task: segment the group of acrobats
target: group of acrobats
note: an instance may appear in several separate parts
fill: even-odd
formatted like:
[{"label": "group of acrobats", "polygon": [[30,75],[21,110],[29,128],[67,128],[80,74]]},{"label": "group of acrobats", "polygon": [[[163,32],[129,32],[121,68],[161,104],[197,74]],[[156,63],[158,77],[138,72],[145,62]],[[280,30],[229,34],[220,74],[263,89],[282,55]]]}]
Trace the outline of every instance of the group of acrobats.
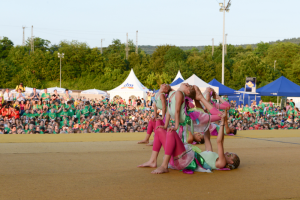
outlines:
[{"label": "group of acrobats", "polygon": [[[228,152],[224,153],[224,134],[235,135],[237,129],[228,127],[227,114],[230,104],[218,96],[212,88],[207,88],[203,95],[197,86],[190,85],[186,83],[182,83],[180,87],[177,91],[172,90],[170,86],[166,84],[162,84],[159,91],[155,96],[155,106],[154,116],[149,123],[147,133],[145,139],[139,142],[139,144],[148,143],[152,132],[155,133],[154,137],[152,153],[149,161],[137,167],[152,167],[156,169],[150,173],[156,174],[167,173],[169,169],[182,170],[184,173],[191,174],[195,171],[202,172],[210,172],[213,170],[229,170],[238,168],[240,161],[239,157],[234,153]],[[165,152],[162,165],[157,168],[157,159],[162,145]],[[210,137],[212,135],[217,135],[217,143],[218,153],[213,152]],[[201,151],[198,147],[193,145],[195,143],[205,143],[205,151]],[[175,120],[175,126],[168,127],[170,119]],[[157,117],[157,109],[161,109],[161,117]],[[220,103],[215,103],[212,99],[218,100]],[[214,122],[221,121],[220,125]],[[224,110],[222,113],[220,110]]]}]

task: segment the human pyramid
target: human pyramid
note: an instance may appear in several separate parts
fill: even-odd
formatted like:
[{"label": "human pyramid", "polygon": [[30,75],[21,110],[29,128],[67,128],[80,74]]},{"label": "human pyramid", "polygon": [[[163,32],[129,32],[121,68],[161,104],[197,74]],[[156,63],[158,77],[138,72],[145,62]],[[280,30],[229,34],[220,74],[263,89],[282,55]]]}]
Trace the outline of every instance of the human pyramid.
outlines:
[{"label": "human pyramid", "polygon": [[[149,167],[156,168],[158,156],[162,145],[165,151],[163,162],[159,167],[150,173],[156,174],[167,173],[169,168],[179,170],[183,170],[184,173],[191,174],[195,171],[202,172],[210,172],[213,170],[229,170],[238,168],[240,161],[239,157],[234,153],[228,152],[224,153],[224,132],[229,133],[236,134],[236,129],[229,129],[227,122],[227,111],[230,107],[230,104],[218,96],[211,88],[207,88],[203,95],[198,87],[183,83],[177,91],[173,91],[170,86],[166,84],[162,84],[159,91],[155,96],[155,108],[162,110],[162,116],[164,119],[156,117],[150,121],[145,139],[139,142],[139,144],[148,143],[151,133],[155,133],[152,152],[150,159],[137,167]],[[218,153],[213,152],[212,145],[210,139],[211,134],[217,134],[217,141]],[[205,143],[205,151],[203,152],[197,147],[193,145],[196,142]],[[168,127],[170,118],[175,119],[175,126]],[[211,96],[221,102],[216,104],[210,100]],[[221,120],[221,123],[218,127],[214,122]],[[220,109],[225,110],[223,113]]]}]

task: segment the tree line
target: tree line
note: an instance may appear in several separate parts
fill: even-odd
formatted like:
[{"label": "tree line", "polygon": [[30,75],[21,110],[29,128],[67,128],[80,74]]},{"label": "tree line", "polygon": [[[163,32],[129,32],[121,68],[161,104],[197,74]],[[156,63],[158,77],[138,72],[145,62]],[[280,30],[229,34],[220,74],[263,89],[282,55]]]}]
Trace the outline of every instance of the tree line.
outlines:
[{"label": "tree line", "polygon": [[[65,57],[62,60],[62,87],[76,90],[80,90],[96,88],[103,90],[109,90],[121,84],[129,74],[131,67],[141,82],[149,89],[158,89],[161,83],[171,83],[179,69],[185,79],[195,74],[206,82],[210,81],[214,78],[221,82],[222,56],[222,45],[214,46],[214,53],[212,56],[212,46],[207,46],[201,51],[195,48],[184,50],[176,46],[168,45],[159,45],[151,55],[147,54],[139,47],[137,55],[135,52],[135,45],[131,40],[129,43],[129,56],[126,60],[125,44],[115,38],[110,45],[103,49],[103,55],[99,48],[91,48],[85,43],[74,41],[62,41],[58,44],[52,45],[50,41],[40,38],[34,38],[34,52],[31,52],[30,42],[29,38],[25,46],[14,46],[13,42],[5,36],[0,42],[0,69],[1,71],[0,88],[12,88],[21,82],[26,86],[30,87],[43,88],[59,86],[60,64],[57,53],[64,53]],[[225,56],[225,85],[234,89],[239,89],[244,86],[246,77],[257,77],[257,86],[261,87],[273,81],[283,75],[283,76],[300,85],[300,44],[285,42],[279,42],[272,44],[260,42],[254,46],[249,45],[245,47],[231,45],[227,45],[227,53]],[[274,62],[276,59],[276,64],[274,69]]]}]

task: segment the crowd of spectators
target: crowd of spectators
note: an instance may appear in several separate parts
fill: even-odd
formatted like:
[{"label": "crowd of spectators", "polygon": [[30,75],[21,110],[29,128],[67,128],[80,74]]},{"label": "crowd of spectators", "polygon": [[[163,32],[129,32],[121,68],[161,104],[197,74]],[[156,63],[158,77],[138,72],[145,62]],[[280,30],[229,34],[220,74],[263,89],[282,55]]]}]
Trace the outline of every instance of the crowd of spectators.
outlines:
[{"label": "crowd of spectators", "polygon": [[271,102],[267,103],[263,103],[261,100],[258,105],[254,100],[250,106],[248,104],[236,106],[234,102],[229,102],[231,103],[231,107],[229,111],[229,118],[228,123],[232,126],[239,130],[262,130],[285,129],[300,129],[300,114],[299,109],[295,105],[292,99],[287,99],[286,106],[282,108],[278,106],[274,106],[274,103]]},{"label": "crowd of spectators", "polygon": [[[26,97],[23,93],[25,89],[21,83],[16,89],[19,93],[14,94],[8,89],[0,91],[0,134],[55,134],[78,133],[99,133],[122,132],[146,132],[150,119],[154,117],[154,94],[149,92],[146,99],[138,97],[127,101],[118,97],[111,100],[103,97],[99,99],[87,99],[83,97],[74,99],[69,93],[67,88],[64,94],[58,94],[56,90],[52,95],[45,88],[43,93],[37,93],[35,87],[31,94]],[[300,112],[292,100],[288,100],[284,108],[276,107],[270,101],[267,105],[261,101],[257,105],[255,101],[249,106],[247,105],[236,106],[234,102],[231,102],[231,107],[229,111],[229,126],[234,127],[238,130],[269,129],[298,129],[300,126]],[[170,127],[175,121],[170,120]],[[161,113],[158,109],[157,116]]]},{"label": "crowd of spectators", "polygon": [[94,99],[90,100],[83,97],[74,99],[69,93],[67,88],[65,94],[59,94],[55,90],[53,94],[48,93],[46,88],[42,94],[37,93],[35,87],[29,96],[25,97],[21,87],[15,89],[19,92],[14,95],[8,89],[0,91],[0,134],[44,134],[89,133],[131,132],[146,132],[149,120],[154,116],[153,102],[149,94],[149,100],[138,97],[132,100],[126,101],[120,98],[110,100],[106,98]]}]

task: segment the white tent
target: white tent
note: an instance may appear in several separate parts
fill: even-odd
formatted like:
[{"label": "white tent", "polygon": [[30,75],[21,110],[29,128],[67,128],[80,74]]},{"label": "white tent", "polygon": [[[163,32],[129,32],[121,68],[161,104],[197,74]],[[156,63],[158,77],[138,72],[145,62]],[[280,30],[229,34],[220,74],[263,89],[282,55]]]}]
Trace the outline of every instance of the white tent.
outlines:
[{"label": "white tent", "polygon": [[83,94],[98,94],[106,96],[108,94],[105,92],[100,90],[94,89],[88,89],[90,90],[85,90],[80,93]]},{"label": "white tent", "polygon": [[110,99],[112,99],[116,96],[118,95],[119,96],[123,99],[127,100],[132,96],[138,97],[146,99],[146,92],[149,91],[137,78],[132,68],[130,72],[130,73],[126,79],[122,84],[115,88],[109,91],[107,91],[110,95]]},{"label": "white tent", "polygon": [[181,74],[180,71],[181,70],[179,70],[176,76],[172,82],[172,83],[176,81],[176,80],[180,78],[180,79],[184,80],[184,79]]},{"label": "white tent", "polygon": [[[210,85],[209,84],[205,82],[194,74],[193,75],[184,81],[183,83],[187,83],[191,85],[195,85],[199,87],[202,93],[203,92],[205,91],[207,87],[209,87],[213,88],[216,92],[217,93],[219,93],[219,87],[217,87]],[[180,84],[173,86],[172,85],[172,89],[177,90],[180,86],[181,82]]]},{"label": "white tent", "polygon": [[[65,90],[65,88],[54,87],[50,87],[52,88],[47,88],[47,92],[50,93],[54,93],[54,90],[57,90],[57,93],[65,93],[66,88]],[[71,92],[73,91],[69,90],[69,94],[73,93]],[[42,90],[41,93],[44,93],[44,90]]]}]

